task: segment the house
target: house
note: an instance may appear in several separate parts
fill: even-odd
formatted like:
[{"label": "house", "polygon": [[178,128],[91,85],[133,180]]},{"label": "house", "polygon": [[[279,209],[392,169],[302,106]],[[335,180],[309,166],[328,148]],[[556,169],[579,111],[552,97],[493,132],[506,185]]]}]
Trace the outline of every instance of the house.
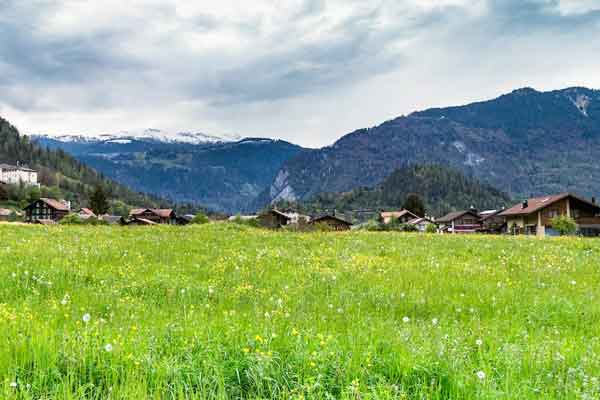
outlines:
[{"label": "house", "polygon": [[417,231],[422,232],[426,232],[428,226],[431,225],[435,226],[435,227],[437,231],[437,225],[435,222],[428,218],[424,217],[419,217],[421,218],[416,218],[411,220],[407,222],[408,225],[412,225],[416,227]]},{"label": "house", "polygon": [[275,209],[270,210],[262,213],[257,217],[258,223],[263,227],[273,229],[278,229],[284,226],[289,224],[291,221],[291,217],[288,215],[280,211]]},{"label": "house", "polygon": [[0,222],[8,222],[12,213],[12,210],[3,208],[0,208]]},{"label": "house", "polygon": [[186,214],[182,216],[177,216],[176,221],[177,219],[177,225],[186,225],[191,223],[191,222],[195,217],[195,215],[191,214]]},{"label": "house", "polygon": [[405,224],[412,220],[419,218],[421,218],[408,210],[404,209],[399,211],[383,212],[380,213],[380,219],[384,224],[388,224],[392,222],[397,222]]},{"label": "house", "polygon": [[475,233],[481,230],[482,228],[480,217],[477,210],[473,209],[468,210],[452,212],[440,218],[436,219],[436,221],[440,227],[441,232],[458,233]]},{"label": "house", "polygon": [[70,212],[70,204],[67,202],[49,198],[41,198],[33,202],[27,206],[24,210],[26,214],[26,221],[32,223],[41,220],[50,220],[58,222]]},{"label": "house", "polygon": [[481,232],[487,233],[498,234],[506,232],[506,218],[501,214],[505,209],[499,209],[497,210],[488,210],[480,212],[479,215],[481,220],[482,228]]},{"label": "house", "polygon": [[145,209],[132,209],[129,215],[130,219],[138,219],[147,220],[153,222],[157,224],[169,224],[173,225],[177,224],[177,217],[175,212],[171,209]]},{"label": "house", "polygon": [[14,184],[12,185],[21,184],[38,186],[38,174],[35,170],[22,166],[18,162],[17,165],[0,164],[0,182],[7,184]]},{"label": "house", "polygon": [[96,214],[90,209],[88,208],[81,208],[77,214],[81,219],[97,218]]},{"label": "house", "polygon": [[352,229],[352,223],[332,215],[324,215],[311,220],[310,223],[315,225],[319,224],[323,224],[336,231],[344,231]]},{"label": "house", "polygon": [[153,226],[158,225],[161,223],[144,218],[135,217],[135,216],[128,219],[126,219],[122,217],[120,221],[122,225],[133,226]]},{"label": "house", "polygon": [[506,218],[508,232],[541,236],[553,236],[559,234],[552,226],[552,218],[559,216],[566,216],[574,219],[583,235],[588,236],[600,236],[600,207],[594,198],[590,201],[570,193],[562,193],[554,195],[531,198],[504,211],[500,215]]}]

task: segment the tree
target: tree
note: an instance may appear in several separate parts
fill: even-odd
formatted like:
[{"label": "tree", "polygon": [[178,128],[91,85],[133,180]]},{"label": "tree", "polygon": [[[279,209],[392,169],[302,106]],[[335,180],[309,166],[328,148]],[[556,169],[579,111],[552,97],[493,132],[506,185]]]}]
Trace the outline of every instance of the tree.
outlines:
[{"label": "tree", "polygon": [[413,193],[409,193],[404,201],[403,208],[407,210],[420,217],[425,217],[425,207],[423,201],[419,195]]},{"label": "tree", "polygon": [[209,222],[209,220],[207,216],[204,213],[200,212],[198,212],[190,222],[192,224],[205,224]]},{"label": "tree", "polygon": [[552,228],[559,232],[560,235],[563,236],[571,235],[575,234],[578,228],[576,221],[572,218],[565,215],[555,217],[551,220]]},{"label": "tree", "polygon": [[94,212],[95,214],[99,216],[107,213],[110,206],[107,197],[107,195],[102,185],[96,185],[92,194],[90,197],[90,207]]}]

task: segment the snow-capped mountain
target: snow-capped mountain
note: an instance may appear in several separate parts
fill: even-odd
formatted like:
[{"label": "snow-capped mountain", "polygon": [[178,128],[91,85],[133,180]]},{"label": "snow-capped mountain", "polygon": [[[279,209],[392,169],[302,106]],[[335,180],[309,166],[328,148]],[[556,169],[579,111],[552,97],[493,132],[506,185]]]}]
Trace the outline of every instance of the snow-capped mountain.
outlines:
[{"label": "snow-capped mountain", "polygon": [[168,132],[153,128],[137,131],[122,131],[115,134],[84,135],[78,134],[34,134],[33,137],[38,138],[45,138],[67,143],[71,142],[80,143],[85,143],[106,142],[120,144],[125,144],[129,143],[133,140],[172,143],[203,144],[236,142],[243,138],[236,135],[224,135],[218,136],[201,133],[187,132]]}]

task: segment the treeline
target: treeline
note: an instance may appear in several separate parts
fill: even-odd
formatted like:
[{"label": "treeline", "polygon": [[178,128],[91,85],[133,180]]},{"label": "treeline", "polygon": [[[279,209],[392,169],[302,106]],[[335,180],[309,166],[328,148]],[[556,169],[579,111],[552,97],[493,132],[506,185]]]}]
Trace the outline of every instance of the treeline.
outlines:
[{"label": "treeline", "polygon": [[403,208],[407,203],[413,201],[415,197],[419,197],[423,202],[424,210],[420,212],[433,216],[440,216],[452,211],[467,209],[473,206],[481,209],[495,209],[511,204],[510,198],[504,193],[488,185],[483,184],[473,178],[466,176],[459,171],[446,166],[432,165],[410,165],[395,171],[376,187],[372,188],[361,187],[346,193],[322,193],[315,196],[309,201],[298,203],[281,202],[277,206],[283,208],[296,208],[303,212],[314,214],[335,211],[347,214],[351,211],[362,210],[395,210]]},{"label": "treeline", "polygon": [[107,192],[111,205],[111,212],[123,213],[131,207],[165,207],[170,205],[168,201],[155,197],[133,191],[128,188],[109,179],[75,159],[60,149],[54,150],[47,149],[30,141],[28,137],[19,133],[17,129],[4,119],[0,118],[0,162],[11,164],[20,163],[38,171],[38,180],[41,184],[41,188],[29,187],[18,185],[5,185],[0,193],[0,200],[8,201],[19,207],[33,199],[41,197],[51,197],[60,198],[71,201],[74,207],[87,206],[90,196],[96,187],[100,186]]}]

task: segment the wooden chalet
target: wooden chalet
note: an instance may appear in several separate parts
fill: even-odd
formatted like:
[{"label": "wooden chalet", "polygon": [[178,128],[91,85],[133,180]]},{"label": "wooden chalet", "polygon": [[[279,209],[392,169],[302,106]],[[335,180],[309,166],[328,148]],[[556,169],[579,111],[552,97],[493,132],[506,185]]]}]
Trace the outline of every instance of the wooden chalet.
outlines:
[{"label": "wooden chalet", "polygon": [[323,224],[328,226],[332,229],[336,231],[345,231],[350,230],[353,224],[345,220],[335,216],[331,215],[325,215],[312,219],[309,224]]},{"label": "wooden chalet", "polygon": [[384,224],[388,224],[394,222],[398,222],[404,224],[408,223],[409,221],[421,218],[408,210],[404,209],[399,211],[381,212],[380,215],[380,219]]},{"label": "wooden chalet", "polygon": [[481,231],[482,226],[479,214],[475,209],[452,212],[436,220],[439,225],[441,232],[456,233],[466,234],[469,233],[475,233]]},{"label": "wooden chalet", "polygon": [[81,219],[97,218],[96,214],[90,209],[88,208],[81,208],[77,214]]},{"label": "wooden chalet", "polygon": [[552,218],[562,215],[573,218],[577,224],[582,235],[587,236],[600,236],[600,207],[594,199],[590,201],[570,193],[562,193],[554,195],[531,198],[504,211],[500,215],[506,218],[508,232],[516,234],[524,234],[542,236],[554,236],[559,234],[552,226]]},{"label": "wooden chalet", "polygon": [[262,213],[256,218],[260,226],[271,229],[278,229],[290,223],[292,219],[289,215],[278,210],[274,209]]},{"label": "wooden chalet", "polygon": [[33,223],[39,220],[45,221],[49,220],[57,222],[70,213],[70,206],[66,203],[55,199],[45,198],[41,198],[31,203],[24,209],[26,216],[25,220],[30,223]]},{"label": "wooden chalet", "polygon": [[482,227],[481,232],[485,233],[498,234],[506,232],[506,218],[501,214],[505,209],[500,209],[498,210],[489,210],[480,212],[479,214]]},{"label": "wooden chalet", "polygon": [[425,232],[426,231],[428,226],[431,225],[435,226],[436,230],[438,226],[437,223],[430,219],[425,217],[419,217],[421,218],[416,218],[411,220],[407,222],[407,224],[412,225],[416,227],[417,231],[421,232]]},{"label": "wooden chalet", "polygon": [[156,224],[168,224],[173,225],[177,224],[177,217],[175,212],[171,209],[131,209],[129,216],[131,220],[137,219],[138,220],[146,220],[152,222]]}]

